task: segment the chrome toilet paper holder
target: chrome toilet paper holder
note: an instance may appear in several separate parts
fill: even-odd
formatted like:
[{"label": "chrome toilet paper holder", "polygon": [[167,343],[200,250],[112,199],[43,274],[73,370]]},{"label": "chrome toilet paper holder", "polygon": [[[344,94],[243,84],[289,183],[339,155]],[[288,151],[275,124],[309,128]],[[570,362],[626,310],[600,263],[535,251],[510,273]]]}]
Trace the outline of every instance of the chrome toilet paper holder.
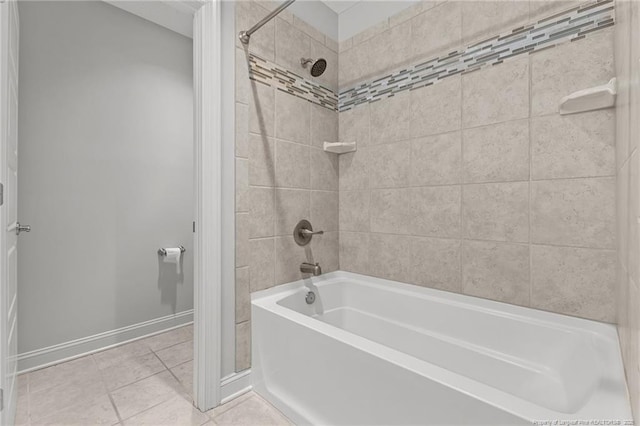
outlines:
[{"label": "chrome toilet paper holder", "polygon": [[[167,248],[159,248],[157,252],[159,256],[166,256],[167,254]],[[177,247],[180,249],[181,253],[183,253],[187,250],[184,248],[185,247],[181,245]]]}]

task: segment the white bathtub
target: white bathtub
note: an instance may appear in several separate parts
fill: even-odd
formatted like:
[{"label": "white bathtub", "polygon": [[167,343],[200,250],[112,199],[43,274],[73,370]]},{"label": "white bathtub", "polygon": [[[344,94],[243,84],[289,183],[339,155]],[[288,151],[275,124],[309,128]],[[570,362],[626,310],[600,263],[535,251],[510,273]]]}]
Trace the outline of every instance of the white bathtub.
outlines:
[{"label": "white bathtub", "polygon": [[[335,272],[320,277],[288,284],[254,294],[252,302],[252,373],[255,390],[298,424],[331,425],[463,425],[530,424],[534,421],[580,419],[629,421],[631,417],[615,326],[344,272]],[[315,304],[306,305],[305,296],[310,287],[318,295]]]}]

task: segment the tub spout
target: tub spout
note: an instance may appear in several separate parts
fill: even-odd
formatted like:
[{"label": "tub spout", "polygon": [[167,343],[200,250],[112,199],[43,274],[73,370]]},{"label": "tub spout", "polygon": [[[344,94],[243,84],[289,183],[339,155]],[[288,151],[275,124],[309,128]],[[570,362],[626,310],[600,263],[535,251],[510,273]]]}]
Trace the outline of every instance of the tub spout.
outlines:
[{"label": "tub spout", "polygon": [[319,263],[311,264],[312,263],[303,262],[300,266],[300,271],[303,273],[309,273],[315,275],[313,276],[317,276],[321,275],[322,271],[320,266]]}]

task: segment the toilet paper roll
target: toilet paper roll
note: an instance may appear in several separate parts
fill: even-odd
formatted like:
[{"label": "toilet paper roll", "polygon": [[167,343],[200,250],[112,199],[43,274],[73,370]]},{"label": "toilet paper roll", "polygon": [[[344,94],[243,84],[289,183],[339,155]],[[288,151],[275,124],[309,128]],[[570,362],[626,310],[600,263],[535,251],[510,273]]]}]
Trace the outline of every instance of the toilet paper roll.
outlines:
[{"label": "toilet paper roll", "polygon": [[176,272],[179,276],[181,273],[181,262],[182,252],[180,248],[165,248],[166,254],[164,257],[164,263],[176,263]]}]

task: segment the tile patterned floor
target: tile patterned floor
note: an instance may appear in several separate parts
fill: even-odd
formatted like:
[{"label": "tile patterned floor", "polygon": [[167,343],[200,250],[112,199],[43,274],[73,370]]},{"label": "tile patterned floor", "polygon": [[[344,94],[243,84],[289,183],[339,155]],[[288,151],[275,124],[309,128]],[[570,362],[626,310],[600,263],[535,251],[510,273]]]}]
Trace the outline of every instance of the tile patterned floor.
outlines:
[{"label": "tile patterned floor", "polygon": [[19,396],[16,424],[29,426],[50,425],[186,425],[291,425],[292,423],[277,410],[252,391],[204,414],[192,406],[193,362],[193,326],[186,326],[171,331],[43,369],[20,375],[18,383]]}]

